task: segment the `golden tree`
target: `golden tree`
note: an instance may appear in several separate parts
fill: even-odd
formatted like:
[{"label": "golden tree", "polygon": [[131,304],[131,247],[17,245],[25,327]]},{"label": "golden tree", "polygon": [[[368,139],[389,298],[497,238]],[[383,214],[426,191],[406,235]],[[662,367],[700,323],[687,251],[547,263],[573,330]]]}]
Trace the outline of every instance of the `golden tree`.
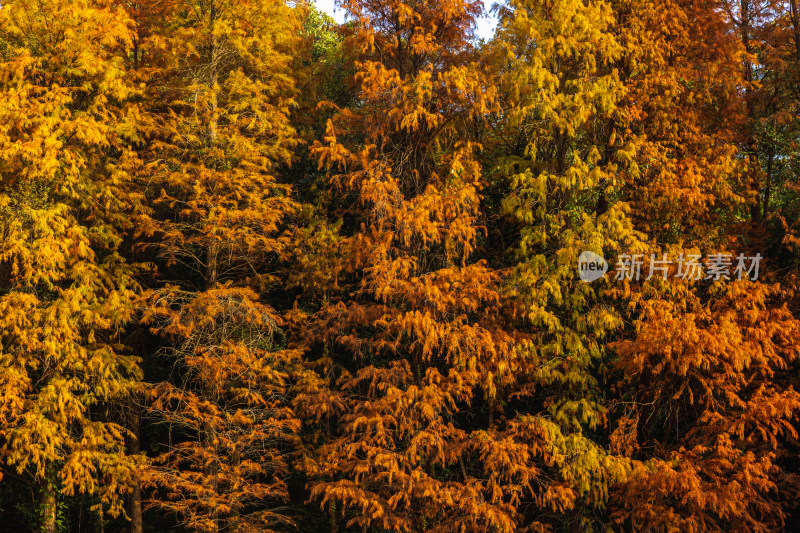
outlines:
[{"label": "golden tree", "polygon": [[519,361],[508,396],[518,411],[538,429],[535,443],[555,457],[541,468],[563,484],[564,495],[555,514],[529,518],[547,524],[568,522],[571,527],[584,527],[591,516],[584,510],[603,506],[611,484],[624,477],[625,461],[617,460],[588,435],[604,427],[606,410],[601,384],[609,362],[604,343],[624,326],[617,303],[607,295],[608,280],[588,284],[578,279],[577,262],[584,250],[608,257],[620,252],[643,253],[649,248],[642,233],[635,231],[622,190],[639,172],[635,159],[640,142],[619,127],[625,111],[620,107],[628,91],[616,66],[625,52],[615,32],[615,14],[609,2],[519,0],[510,3],[501,10],[497,35],[487,50],[487,61],[498,73],[501,108],[489,131],[497,181],[506,191],[502,208],[515,220],[515,255],[518,262],[504,292],[517,324]]},{"label": "golden tree", "polygon": [[173,339],[170,352],[179,359],[176,368],[180,373],[174,383],[158,383],[152,393],[154,400],[150,408],[160,422],[168,423],[173,429],[170,442],[143,476],[145,484],[156,489],[148,505],[180,516],[183,526],[194,531],[270,531],[279,526],[293,523],[290,518],[274,507],[288,498],[284,479],[288,470],[285,451],[296,447],[300,423],[286,401],[286,391],[299,366],[298,352],[277,349],[278,316],[269,308],[258,303],[258,295],[248,289],[223,288],[197,293],[181,291],[176,288],[153,294],[143,320],[160,334]]},{"label": "golden tree", "polygon": [[[744,107],[739,97],[745,83],[741,75],[741,65],[745,58],[743,51],[729,31],[719,4],[679,0],[664,2],[613,2],[618,23],[617,34],[625,53],[618,63],[619,73],[627,89],[617,124],[618,134],[638,141],[637,161],[639,173],[629,180],[626,195],[631,204],[637,227],[661,243],[713,241],[719,238],[726,223],[732,223],[743,208],[748,189],[747,168],[735,151],[736,129],[740,126]],[[702,33],[708,37],[699,41],[697,35]]]},{"label": "golden tree", "polygon": [[120,344],[121,328],[131,319],[137,289],[131,268],[118,253],[131,214],[138,211],[139,198],[130,187],[133,160],[126,148],[131,130],[127,102],[134,92],[126,80],[120,53],[131,40],[130,21],[124,13],[102,0],[37,1],[7,1],[0,10],[0,39],[4,45],[0,62],[0,236],[0,390],[0,456],[4,468],[13,469],[40,490],[41,531],[55,532],[57,523],[57,503],[60,496],[80,493],[97,497],[97,511],[121,512],[121,496],[129,487],[134,460],[125,454],[123,428],[105,417],[109,403],[124,399],[138,382],[138,362]]},{"label": "golden tree", "polygon": [[642,460],[617,496],[615,518],[637,529],[703,531],[774,531],[784,526],[786,516],[781,498],[796,493],[796,483],[779,466],[788,440],[797,439],[796,414],[800,404],[800,395],[783,378],[800,356],[796,340],[800,330],[800,323],[782,303],[780,288],[744,280],[712,288],[713,299],[704,302],[687,282],[671,284],[666,296],[654,291],[635,300],[641,310],[634,339],[614,343],[625,384],[630,384],[626,412],[612,438],[612,446]]}]

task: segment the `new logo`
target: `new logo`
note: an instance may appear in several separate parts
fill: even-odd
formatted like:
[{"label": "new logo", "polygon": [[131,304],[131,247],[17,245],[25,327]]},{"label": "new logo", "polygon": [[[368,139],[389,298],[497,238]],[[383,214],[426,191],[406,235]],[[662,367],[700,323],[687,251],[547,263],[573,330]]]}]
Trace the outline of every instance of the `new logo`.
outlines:
[{"label": "new logo", "polygon": [[604,276],[608,270],[608,263],[602,256],[590,251],[585,251],[578,257],[578,271],[580,279],[585,282],[592,282]]}]

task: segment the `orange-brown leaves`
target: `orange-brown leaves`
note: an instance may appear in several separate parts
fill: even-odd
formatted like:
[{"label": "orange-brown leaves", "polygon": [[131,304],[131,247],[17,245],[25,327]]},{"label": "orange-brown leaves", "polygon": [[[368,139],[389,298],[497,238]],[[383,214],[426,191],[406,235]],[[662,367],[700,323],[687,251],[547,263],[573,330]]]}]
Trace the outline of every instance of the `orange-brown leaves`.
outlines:
[{"label": "orange-brown leaves", "polygon": [[782,294],[778,287],[743,281],[716,289],[721,293],[705,306],[692,292],[676,291],[675,301],[657,299],[644,301],[642,319],[638,323],[636,339],[614,343],[627,382],[638,382],[634,405],[641,447],[657,441],[655,457],[637,467],[628,483],[622,486],[619,495],[625,510],[616,510],[618,518],[654,527],[672,523],[684,530],[699,531],[722,529],[738,531],[767,531],[780,526],[786,517],[775,496],[792,488],[791,479],[783,476],[777,458],[788,439],[797,439],[796,414],[800,406],[800,394],[778,378],[797,362],[800,322],[779,302]]},{"label": "orange-brown leaves", "polygon": [[150,505],[178,515],[186,527],[202,531],[234,528],[243,531],[263,531],[292,522],[289,518],[268,508],[289,498],[283,477],[288,469],[284,450],[296,445],[300,423],[284,396],[291,382],[300,376],[298,351],[277,349],[274,339],[277,328],[277,318],[273,311],[257,303],[255,293],[246,289],[221,288],[200,293],[186,293],[173,289],[154,294],[143,318],[154,330],[172,340],[170,354],[176,358],[183,377],[178,384],[162,383],[154,388],[150,410],[157,419],[167,423],[185,437],[168,447],[143,474],[143,482],[156,491]]},{"label": "orange-brown leaves", "polygon": [[329,122],[322,142],[315,143],[311,152],[342,194],[353,195],[358,222],[355,232],[342,237],[340,267],[351,278],[311,320],[308,340],[324,344],[325,366],[340,375],[327,394],[316,390],[298,399],[303,408],[329,425],[315,436],[328,441],[308,459],[307,471],[317,476],[311,493],[323,506],[339,503],[356,514],[348,524],[402,531],[512,530],[516,518],[504,495],[487,501],[488,487],[480,477],[468,476],[461,454],[472,438],[454,419],[462,409],[480,409],[478,401],[496,402],[497,390],[509,381],[512,337],[500,325],[500,274],[472,257],[482,230],[479,226],[482,174],[476,155],[481,146],[461,139],[470,121],[485,114],[494,101],[494,87],[470,59],[473,54],[467,41],[477,4],[449,1],[422,3],[393,2],[380,6],[366,2],[344,3],[360,24],[353,38],[362,44],[363,56],[355,65],[361,105],[338,113]]},{"label": "orange-brown leaves", "polygon": [[295,89],[291,53],[298,41],[299,14],[281,1],[196,2],[189,0],[171,3],[172,16],[152,23],[146,45],[154,51],[140,73],[149,77],[148,103],[142,125],[147,142],[141,154],[146,161],[138,176],[154,207],[142,221],[137,235],[143,248],[156,250],[162,274],[181,269],[183,279],[147,294],[142,303],[142,322],[164,339],[176,368],[175,378],[154,387],[150,412],[157,421],[169,423],[176,433],[142,477],[153,492],[150,505],[178,516],[185,528],[201,531],[269,531],[292,523],[290,517],[274,508],[287,500],[287,455],[298,443],[299,421],[290,405],[289,388],[303,377],[299,351],[286,349],[280,330],[281,315],[260,301],[263,289],[279,279],[271,273],[276,261],[287,257],[294,243],[284,225],[297,206],[291,198],[291,187],[278,181],[279,170],[289,164],[298,138],[289,117],[294,104]]}]

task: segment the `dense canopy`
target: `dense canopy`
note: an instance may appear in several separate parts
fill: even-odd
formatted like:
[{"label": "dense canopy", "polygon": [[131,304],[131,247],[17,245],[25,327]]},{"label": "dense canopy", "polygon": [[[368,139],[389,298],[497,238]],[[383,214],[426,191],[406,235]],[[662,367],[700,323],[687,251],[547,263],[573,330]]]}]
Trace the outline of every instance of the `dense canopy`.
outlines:
[{"label": "dense canopy", "polygon": [[486,14],[480,0],[337,0],[347,19],[340,25],[305,0],[3,0],[0,10],[0,530],[12,532],[305,532],[309,533],[744,532],[792,531],[800,521],[800,11],[797,0],[508,0],[493,7],[498,26],[490,40],[476,37],[476,20]]}]

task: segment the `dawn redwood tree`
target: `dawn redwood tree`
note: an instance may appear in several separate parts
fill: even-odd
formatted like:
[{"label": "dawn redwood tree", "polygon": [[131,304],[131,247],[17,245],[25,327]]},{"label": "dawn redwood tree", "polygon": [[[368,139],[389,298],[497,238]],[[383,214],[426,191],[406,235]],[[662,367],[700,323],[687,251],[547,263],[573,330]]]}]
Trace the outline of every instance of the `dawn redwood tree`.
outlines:
[{"label": "dawn redwood tree", "polygon": [[82,493],[93,501],[96,513],[118,515],[131,482],[135,459],[125,454],[125,430],[108,416],[110,406],[125,399],[137,386],[140,374],[136,360],[121,344],[122,328],[132,317],[137,289],[132,268],[119,255],[121,241],[140,200],[130,185],[134,159],[127,148],[130,142],[129,100],[135,92],[125,77],[121,53],[131,40],[130,21],[125,13],[105,0],[66,0],[33,2],[9,0],[0,8],[0,177],[0,450],[3,471],[30,483],[39,496],[39,530],[54,533],[60,520],[57,510],[64,497]]},{"label": "dawn redwood tree", "polygon": [[690,0],[671,0],[666,2],[613,2],[617,21],[615,32],[625,52],[616,65],[627,90],[621,105],[617,127],[619,135],[638,141],[637,159],[638,173],[629,180],[625,196],[631,205],[636,227],[661,244],[687,242],[715,242],[727,224],[733,224],[740,219],[750,198],[749,169],[736,147],[737,131],[747,110],[741,98],[746,83],[742,76],[742,63],[747,57],[730,29],[719,3]]},{"label": "dawn redwood tree", "polygon": [[640,312],[633,338],[612,343],[626,387],[624,413],[611,440],[613,448],[638,460],[627,482],[618,488],[613,506],[615,520],[638,530],[665,531],[676,528],[687,531],[777,531],[786,526],[786,504],[797,492],[797,481],[780,465],[789,443],[797,440],[797,411],[800,406],[800,394],[785,381],[800,356],[800,348],[796,341],[800,332],[800,324],[783,302],[785,295],[779,287],[745,280],[714,284],[708,289],[712,297],[705,300],[693,282],[673,282],[668,289],[644,291],[632,301]]},{"label": "dawn redwood tree", "polygon": [[286,400],[286,392],[299,367],[298,353],[278,347],[279,317],[269,306],[258,303],[258,294],[246,288],[221,288],[197,293],[171,288],[153,294],[143,320],[153,331],[173,340],[168,353],[177,359],[180,373],[173,381],[154,385],[150,410],[156,421],[166,423],[173,428],[170,441],[143,476],[144,485],[153,489],[148,505],[178,516],[183,527],[196,531],[230,530],[260,532],[292,524],[291,516],[276,508],[288,498],[285,480],[288,470],[287,451],[296,447],[300,423]]},{"label": "dawn redwood tree", "polygon": [[538,528],[560,524],[573,528],[588,527],[593,511],[604,506],[610,487],[625,477],[626,461],[610,454],[596,437],[605,425],[607,409],[603,383],[611,358],[604,345],[624,327],[620,309],[626,306],[607,295],[611,283],[603,279],[591,284],[579,280],[575,266],[584,250],[609,258],[621,252],[644,253],[649,247],[644,234],[635,230],[623,189],[638,173],[636,158],[641,142],[619,127],[626,113],[621,104],[628,91],[617,67],[625,49],[615,33],[615,13],[610,2],[516,0],[509,3],[499,11],[499,25],[494,41],[486,48],[486,61],[497,73],[501,110],[491,120],[486,142],[493,157],[492,177],[504,193],[502,208],[512,221],[514,246],[505,251],[515,266],[504,287],[507,308],[512,312],[518,339],[515,347],[519,357],[507,396],[509,416],[516,410],[516,425],[509,425],[504,438],[548,450],[549,457],[538,468],[563,484],[564,498],[548,514],[530,505],[528,519]]},{"label": "dawn redwood tree", "polygon": [[155,256],[163,283],[149,292],[144,300],[142,322],[165,341],[164,353],[175,363],[175,373],[170,381],[154,385],[150,411],[155,420],[171,424],[170,440],[143,476],[143,482],[153,489],[148,505],[176,515],[184,526],[195,531],[266,531],[292,521],[276,508],[287,499],[285,453],[293,448],[299,424],[287,402],[287,388],[299,367],[298,352],[281,348],[280,317],[265,300],[264,293],[278,279],[270,273],[271,265],[283,256],[289,241],[282,234],[281,222],[296,209],[288,185],[278,183],[281,166],[289,164],[297,137],[290,119],[295,93],[291,51],[299,44],[298,12],[281,0],[188,0],[171,2],[162,20],[149,21],[139,75],[146,80],[148,100],[141,121],[142,139],[140,185],[152,201],[152,213],[140,220],[139,243]]},{"label": "dawn redwood tree", "polygon": [[[767,254],[756,247],[762,240],[741,221],[754,217],[743,208],[759,203],[752,193],[752,178],[761,175],[751,154],[736,147],[747,134],[753,80],[742,72],[752,59],[728,22],[724,3],[682,1],[618,3],[619,35],[626,48],[620,67],[629,91],[623,102],[626,131],[643,139],[636,159],[640,172],[627,186],[637,229],[648,233],[656,257],[665,252],[673,261],[665,281],[660,274],[647,281],[622,283],[610,294],[627,302],[625,330],[607,347],[616,355],[610,451],[634,459],[627,481],[614,488],[611,506],[613,519],[626,527],[651,531],[772,531],[785,527],[787,504],[797,493],[796,481],[784,461],[797,439],[797,395],[791,375],[797,369],[797,320],[788,306],[792,293],[770,282],[779,281],[770,259],[761,264],[760,281],[736,280],[737,255]],[[699,279],[677,279],[679,255],[705,255],[704,270]],[[712,253],[731,255],[730,280],[707,278]],[[698,27],[707,38],[698,42]],[[741,2],[747,9],[756,3]]]}]

